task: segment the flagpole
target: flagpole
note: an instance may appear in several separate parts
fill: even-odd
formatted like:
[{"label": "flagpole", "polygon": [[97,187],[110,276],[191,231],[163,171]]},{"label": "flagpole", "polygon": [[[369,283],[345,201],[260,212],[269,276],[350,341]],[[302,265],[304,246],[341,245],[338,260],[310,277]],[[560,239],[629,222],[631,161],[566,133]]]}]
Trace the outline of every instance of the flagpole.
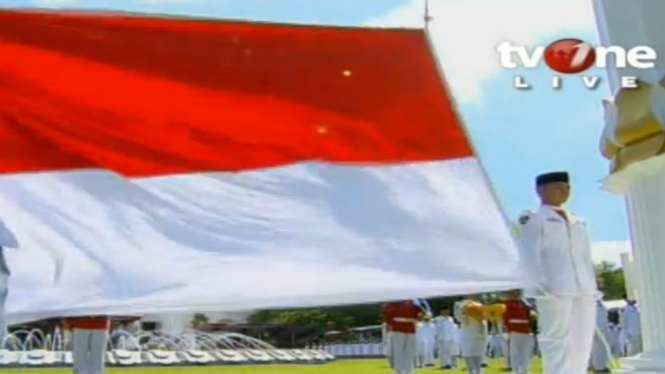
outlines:
[{"label": "flagpole", "polygon": [[425,0],[424,7],[424,27],[426,31],[429,30],[429,25],[433,18],[431,16],[429,10],[429,0]]}]

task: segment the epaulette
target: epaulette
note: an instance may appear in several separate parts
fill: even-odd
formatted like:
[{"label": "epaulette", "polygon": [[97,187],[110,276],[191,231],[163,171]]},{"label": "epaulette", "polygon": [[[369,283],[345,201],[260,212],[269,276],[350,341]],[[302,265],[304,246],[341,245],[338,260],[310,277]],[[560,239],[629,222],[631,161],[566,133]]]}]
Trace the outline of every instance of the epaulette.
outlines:
[{"label": "epaulette", "polygon": [[534,212],[529,211],[525,211],[521,213],[518,219],[518,222],[522,225],[524,225],[529,222],[532,217],[533,213]]}]

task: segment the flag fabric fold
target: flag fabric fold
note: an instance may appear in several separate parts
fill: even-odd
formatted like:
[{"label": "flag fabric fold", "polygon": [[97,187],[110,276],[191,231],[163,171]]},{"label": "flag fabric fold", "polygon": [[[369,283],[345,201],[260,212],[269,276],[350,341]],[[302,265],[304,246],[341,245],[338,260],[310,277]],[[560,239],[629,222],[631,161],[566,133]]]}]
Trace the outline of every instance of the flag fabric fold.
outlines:
[{"label": "flag fabric fold", "polygon": [[[423,30],[316,27],[93,14],[0,11],[0,57],[0,82],[0,215],[21,246],[7,253],[12,274],[9,313],[15,321],[65,315],[151,313],[169,311],[237,310],[357,303],[508,289],[523,285],[516,247],[443,83]],[[55,271],[60,271],[59,282],[52,282]]]}]

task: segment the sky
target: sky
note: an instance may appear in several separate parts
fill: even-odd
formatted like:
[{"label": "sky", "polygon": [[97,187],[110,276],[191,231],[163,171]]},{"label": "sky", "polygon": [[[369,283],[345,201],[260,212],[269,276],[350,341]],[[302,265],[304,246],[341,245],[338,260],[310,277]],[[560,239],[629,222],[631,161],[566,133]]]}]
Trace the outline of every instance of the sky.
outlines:
[{"label": "sky", "polygon": [[[459,111],[504,208],[510,217],[516,217],[524,210],[535,208],[538,204],[533,189],[533,177],[539,173],[556,170],[565,170],[571,173],[574,194],[569,208],[588,222],[594,243],[594,258],[619,263],[619,253],[630,250],[624,199],[600,190],[600,181],[607,173],[610,163],[600,155],[598,143],[603,124],[601,100],[610,96],[605,82],[595,91],[583,87],[578,77],[565,77],[562,90],[556,91],[547,86],[552,74],[544,65],[532,71],[510,71],[500,67],[496,46],[504,40],[526,46],[544,46],[562,37],[574,37],[596,44],[598,39],[591,0],[430,0],[431,21],[430,30],[435,50],[459,107]],[[295,23],[370,26],[394,26],[423,27],[424,0],[0,0],[0,7],[66,7],[121,10],[143,12]],[[524,75],[535,87],[529,91],[515,90],[511,85],[515,74]],[[605,76],[603,71],[597,71],[590,74]]]}]

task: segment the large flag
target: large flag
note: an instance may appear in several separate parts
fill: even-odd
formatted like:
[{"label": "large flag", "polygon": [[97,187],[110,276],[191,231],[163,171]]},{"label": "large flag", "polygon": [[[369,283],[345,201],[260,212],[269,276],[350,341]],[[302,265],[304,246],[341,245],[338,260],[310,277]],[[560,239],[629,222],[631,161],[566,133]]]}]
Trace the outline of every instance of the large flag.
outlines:
[{"label": "large flag", "polygon": [[117,15],[0,11],[0,173],[0,215],[21,245],[6,252],[12,272],[8,310],[14,321],[66,315],[223,310],[361,303],[500,290],[523,286],[516,246],[445,87],[423,30],[320,27]]}]

